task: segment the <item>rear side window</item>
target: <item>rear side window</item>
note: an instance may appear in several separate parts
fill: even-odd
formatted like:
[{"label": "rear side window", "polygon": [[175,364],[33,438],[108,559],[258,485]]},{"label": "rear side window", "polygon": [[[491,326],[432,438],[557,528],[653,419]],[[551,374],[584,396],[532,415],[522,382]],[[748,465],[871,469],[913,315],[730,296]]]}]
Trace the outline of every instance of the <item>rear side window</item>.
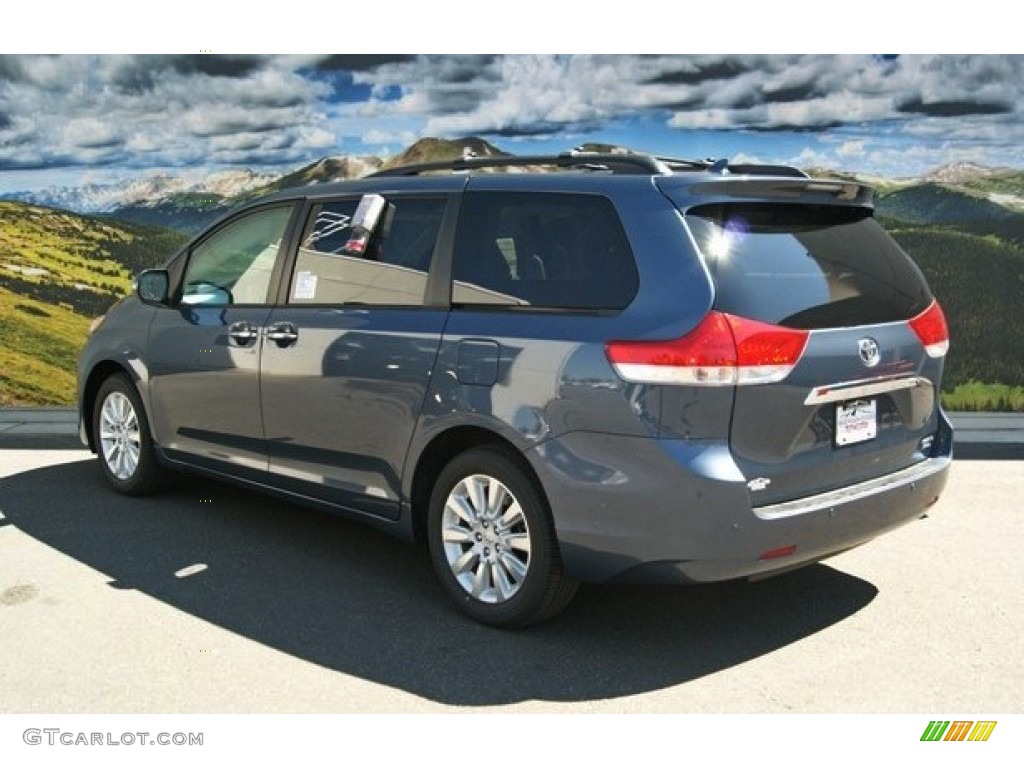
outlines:
[{"label": "rear side window", "polygon": [[616,210],[608,199],[597,195],[541,193],[469,192],[465,197],[460,210],[454,257],[452,299],[455,304],[517,306],[555,309],[618,310],[628,305],[637,291],[638,280],[634,259]]},{"label": "rear side window", "polygon": [[924,310],[932,300],[921,272],[865,209],[829,206],[763,204],[702,206],[689,211],[685,218],[716,284],[716,308],[726,312],[787,327],[805,329],[844,327],[907,320]]},{"label": "rear side window", "polygon": [[291,282],[289,304],[355,304],[405,306],[421,306],[424,301],[430,264],[446,204],[445,199],[394,198],[388,200],[390,210],[371,238],[365,252],[357,256],[346,252],[346,246],[353,234],[350,224],[359,202],[358,198],[328,202],[315,206],[303,234]]}]

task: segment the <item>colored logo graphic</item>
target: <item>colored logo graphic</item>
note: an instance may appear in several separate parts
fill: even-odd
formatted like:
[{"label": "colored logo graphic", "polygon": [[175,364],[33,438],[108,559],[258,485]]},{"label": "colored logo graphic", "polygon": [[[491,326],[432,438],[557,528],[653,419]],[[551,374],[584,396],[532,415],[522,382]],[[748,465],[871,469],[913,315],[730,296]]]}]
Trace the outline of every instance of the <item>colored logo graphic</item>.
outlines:
[{"label": "colored logo graphic", "polygon": [[930,721],[921,737],[920,741],[988,741],[998,721]]}]

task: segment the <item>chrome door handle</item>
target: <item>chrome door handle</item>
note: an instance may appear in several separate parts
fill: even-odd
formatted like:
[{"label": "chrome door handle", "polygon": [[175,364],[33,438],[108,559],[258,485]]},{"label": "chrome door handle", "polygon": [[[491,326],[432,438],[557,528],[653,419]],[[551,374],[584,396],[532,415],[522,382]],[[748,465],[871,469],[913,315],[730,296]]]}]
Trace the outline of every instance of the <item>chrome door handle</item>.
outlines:
[{"label": "chrome door handle", "polygon": [[293,324],[289,322],[279,322],[268,327],[265,334],[267,339],[273,341],[280,347],[287,346],[295,342],[298,338],[298,332]]},{"label": "chrome door handle", "polygon": [[259,335],[259,330],[246,321],[240,321],[231,324],[228,330],[229,336],[237,343],[244,346],[258,339]]}]

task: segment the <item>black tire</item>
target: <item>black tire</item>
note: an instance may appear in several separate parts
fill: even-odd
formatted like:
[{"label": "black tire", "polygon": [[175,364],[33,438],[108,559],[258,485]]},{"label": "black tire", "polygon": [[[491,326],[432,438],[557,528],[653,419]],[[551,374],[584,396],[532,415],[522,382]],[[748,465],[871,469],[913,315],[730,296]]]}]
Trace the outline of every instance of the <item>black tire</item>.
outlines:
[{"label": "black tire", "polygon": [[440,473],[432,491],[428,513],[428,541],[434,568],[445,592],[464,613],[482,624],[515,629],[542,621],[563,610],[575,593],[577,584],[564,573],[548,505],[536,483],[511,452],[491,446],[472,449],[454,458]]},{"label": "black tire", "polygon": [[[142,402],[134,386],[124,374],[116,374],[106,379],[100,386],[95,399],[92,417],[93,431],[99,462],[106,480],[119,493],[132,496],[150,495],[163,489],[166,482],[166,472],[159,462]],[[114,421],[123,421],[124,431],[108,429],[113,423],[108,417],[105,425],[104,408],[109,408],[108,416],[115,415]],[[130,406],[130,413],[122,407],[126,404]],[[129,461],[137,451],[137,460]],[[117,417],[116,412],[124,413],[124,417]]]}]

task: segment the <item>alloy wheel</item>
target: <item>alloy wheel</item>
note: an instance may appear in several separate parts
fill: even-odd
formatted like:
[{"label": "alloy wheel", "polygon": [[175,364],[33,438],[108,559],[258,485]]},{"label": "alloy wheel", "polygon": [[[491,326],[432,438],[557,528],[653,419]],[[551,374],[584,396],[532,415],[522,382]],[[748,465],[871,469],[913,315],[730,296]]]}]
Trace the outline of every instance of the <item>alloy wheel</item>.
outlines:
[{"label": "alloy wheel", "polygon": [[466,593],[484,603],[502,603],[514,597],[521,587],[529,571],[531,555],[530,529],[520,504],[506,485],[490,475],[475,474],[460,480],[447,496],[442,516],[442,538],[445,557],[457,581]]},{"label": "alloy wheel", "polygon": [[122,392],[114,391],[109,393],[103,403],[100,416],[100,443],[104,461],[113,476],[120,480],[128,480],[133,476],[138,468],[141,448],[141,435],[138,417],[130,400]]}]

